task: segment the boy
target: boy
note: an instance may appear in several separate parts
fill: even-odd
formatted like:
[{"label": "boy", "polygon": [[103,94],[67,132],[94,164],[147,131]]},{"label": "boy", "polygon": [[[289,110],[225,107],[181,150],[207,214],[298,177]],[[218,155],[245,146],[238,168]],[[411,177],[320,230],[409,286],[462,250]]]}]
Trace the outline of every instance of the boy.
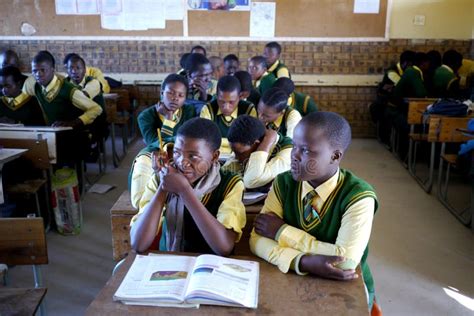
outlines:
[{"label": "boy", "polygon": [[313,99],[308,95],[299,92],[295,92],[295,86],[292,80],[285,77],[283,77],[276,80],[273,86],[274,88],[278,88],[284,91],[289,95],[288,102],[288,106],[295,109],[303,116],[313,112],[318,111],[317,106]]},{"label": "boy", "polygon": [[268,68],[268,72],[273,74],[277,78],[285,77],[292,78],[287,67],[280,61],[281,48],[280,44],[276,42],[270,42],[265,45],[263,56],[265,57]]},{"label": "boy", "polygon": [[[374,213],[377,209],[378,203],[373,189],[369,184],[353,175],[350,171],[338,168],[341,160],[351,141],[351,130],[347,121],[336,113],[328,112],[314,112],[304,117],[295,129],[291,159],[291,170],[277,176],[266,200],[261,212],[256,219],[250,241],[251,252],[277,266],[285,274],[290,268],[300,274],[313,274],[328,278],[349,279],[356,277],[354,270],[360,261],[364,280],[369,294],[369,305],[371,309],[374,296],[374,287],[372,275],[366,261],[368,253],[368,245]],[[322,260],[314,254],[330,256],[340,256]]]},{"label": "boy", "polygon": [[19,58],[17,54],[12,50],[6,50],[0,54],[0,68],[3,68],[7,66],[11,66],[15,67],[19,69],[20,67]]},{"label": "boy", "polygon": [[454,50],[447,50],[443,55],[442,62],[443,64],[435,70],[433,80],[433,91],[435,97],[446,98],[460,98],[459,83],[459,77],[457,76],[457,72],[462,65],[463,58],[461,54]]},{"label": "boy", "polygon": [[185,68],[188,81],[189,85],[188,94],[188,99],[193,100],[204,102],[210,101],[215,93],[215,85],[212,79],[212,67],[209,61],[203,54],[197,53],[191,53],[186,59],[186,64]]},{"label": "boy", "polygon": [[206,57],[207,55],[206,49],[203,46],[199,45],[195,45],[197,46],[193,46],[190,52],[192,54],[196,54],[194,53],[200,54]]},{"label": "boy", "polygon": [[172,162],[164,164],[157,163],[160,167],[147,185],[140,206],[138,214],[131,220],[131,244],[133,249],[139,252],[146,251],[150,246],[161,229],[160,250],[169,251],[180,251],[200,253],[213,253],[224,256],[229,255],[240,238],[246,219],[245,209],[241,201],[244,189],[241,178],[235,174],[221,170],[218,160],[221,140],[217,126],[211,121],[200,118],[193,118],[182,125],[178,131],[175,143]]},{"label": "boy", "polygon": [[[86,67],[85,76],[88,77],[92,77],[98,80],[101,84],[103,93],[110,93],[110,87],[108,82],[105,78],[102,72],[99,68],[93,67]],[[77,54],[75,53],[71,53],[66,55],[63,61],[64,66],[67,70],[67,65],[70,58],[74,56],[78,56],[81,57]]]},{"label": "boy", "polygon": [[221,153],[227,154],[231,154],[231,149],[227,139],[227,135],[232,122],[240,115],[247,114],[256,117],[256,111],[253,105],[249,102],[240,100],[241,87],[238,79],[233,76],[224,76],[219,81],[217,85],[217,98],[203,107],[200,113],[200,117],[208,119],[216,123],[222,137]]},{"label": "boy", "polygon": [[83,92],[78,89],[71,83],[67,81],[62,77],[56,76],[54,68],[55,64],[54,57],[47,51],[41,51],[33,58],[32,65],[32,75],[26,81],[23,87],[23,92],[28,95],[36,97],[45,115],[46,124],[54,126],[70,126],[76,129],[92,123],[102,112],[102,108],[98,104],[87,97]]},{"label": "boy", "polygon": [[224,64],[225,74],[228,75],[233,75],[238,71],[239,71],[240,66],[240,62],[238,58],[235,54],[229,54],[224,57]]},{"label": "boy", "polygon": [[228,140],[234,156],[227,161],[222,169],[238,172],[243,175],[243,181],[246,189],[254,189],[269,185],[278,174],[290,170],[290,160],[292,144],[291,139],[265,127],[258,119],[247,115],[241,115],[232,124],[229,130],[228,136]]},{"label": "boy", "polygon": [[43,114],[36,98],[22,93],[23,84],[25,79],[18,68],[11,66],[6,66],[0,70],[0,88],[2,88],[2,95],[0,105],[0,123],[18,123],[23,124],[26,126],[40,126],[45,125]]},{"label": "boy", "polygon": [[251,75],[246,71],[237,71],[234,75],[239,81],[241,85],[241,89],[240,98],[242,100],[248,101],[255,105],[256,103],[257,105],[260,98],[260,96],[256,89],[253,88],[252,79]]},{"label": "boy", "polygon": [[254,56],[249,60],[248,71],[251,74],[254,88],[258,91],[261,96],[264,92],[272,87],[274,82],[275,82],[276,78],[272,73],[267,73],[267,67],[265,58],[262,56]]},{"label": "boy", "polygon": [[213,79],[218,80],[223,76],[225,75],[225,71],[222,58],[221,58],[217,56],[210,56],[209,59],[212,69],[213,73],[212,74]]},{"label": "boy", "polygon": [[294,130],[296,126],[301,119],[300,113],[287,105],[288,95],[285,91],[277,88],[271,88],[264,93],[257,106],[258,118],[267,128],[275,130],[284,136],[293,137]]}]

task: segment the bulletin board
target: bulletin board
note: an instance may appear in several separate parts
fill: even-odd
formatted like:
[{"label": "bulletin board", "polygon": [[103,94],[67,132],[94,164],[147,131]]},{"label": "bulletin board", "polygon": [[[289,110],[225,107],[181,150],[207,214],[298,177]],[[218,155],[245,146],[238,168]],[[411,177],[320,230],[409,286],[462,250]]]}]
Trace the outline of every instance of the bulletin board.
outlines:
[{"label": "bulletin board", "polygon": [[[56,15],[54,0],[19,0],[13,1],[1,0],[3,13],[0,17],[0,36],[21,36],[20,27],[22,22],[27,22],[35,27],[37,32],[29,38],[49,36],[78,36],[121,37],[139,36],[154,37],[181,37],[185,40],[194,37],[236,37],[252,39],[259,39],[249,37],[249,31],[250,11],[188,11],[186,23],[182,21],[166,20],[166,28],[142,31],[102,30],[99,15]],[[353,14],[354,0],[253,0],[257,2],[276,2],[275,38],[346,38],[386,38],[387,13],[389,0],[380,0],[380,10],[378,14]],[[188,38],[184,36],[187,32]],[[182,29],[187,26],[187,30]]]}]

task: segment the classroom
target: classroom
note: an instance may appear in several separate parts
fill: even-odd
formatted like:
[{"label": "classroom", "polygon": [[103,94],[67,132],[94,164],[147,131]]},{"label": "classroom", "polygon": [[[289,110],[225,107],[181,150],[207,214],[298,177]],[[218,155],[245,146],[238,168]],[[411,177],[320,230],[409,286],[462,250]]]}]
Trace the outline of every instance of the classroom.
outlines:
[{"label": "classroom", "polygon": [[[2,2],[0,49],[0,315],[207,314],[436,315],[471,315],[474,310],[474,18],[473,0],[168,0],[20,0]],[[219,290],[207,298],[203,292],[215,286]],[[193,296],[192,287],[204,282],[205,286]],[[200,260],[213,260],[199,269]]]}]

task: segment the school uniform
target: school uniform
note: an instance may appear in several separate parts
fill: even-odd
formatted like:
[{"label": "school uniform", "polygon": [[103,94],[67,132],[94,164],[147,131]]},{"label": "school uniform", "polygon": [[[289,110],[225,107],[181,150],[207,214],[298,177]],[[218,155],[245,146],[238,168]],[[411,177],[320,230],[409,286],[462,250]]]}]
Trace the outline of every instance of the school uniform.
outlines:
[{"label": "school uniform", "polygon": [[464,59],[462,61],[462,65],[458,70],[458,75],[460,78],[460,88],[465,89],[470,87],[474,82],[472,82],[474,79],[474,60]]},{"label": "school uniform", "polygon": [[160,130],[162,139],[164,143],[173,142],[178,129],[182,125],[188,120],[196,116],[196,112],[193,105],[185,104],[174,113],[171,119],[168,119],[156,111],[156,106],[151,106],[140,113],[137,120],[144,141],[147,146],[158,140],[158,130]]},{"label": "school uniform", "polygon": [[374,282],[367,262],[368,250],[368,243],[374,214],[378,206],[377,198],[372,187],[363,180],[357,177],[347,170],[339,169],[332,177],[314,189],[309,182],[304,181],[300,182],[293,179],[290,171],[278,175],[275,180],[262,209],[261,213],[274,213],[286,222],[277,233],[274,240],[260,236],[254,230],[251,235],[250,242],[251,251],[258,256],[277,266],[285,274],[290,268],[300,274],[304,274],[299,269],[299,263],[302,256],[306,254],[317,254],[331,256],[343,256],[347,260],[339,266],[343,269],[355,269],[360,261],[363,276],[369,295],[370,306],[372,305],[374,294]]},{"label": "school uniform", "polygon": [[130,191],[131,203],[134,208],[138,208],[140,204],[139,204],[145,190],[145,188],[150,179],[154,175],[154,171],[152,167],[152,151],[160,151],[160,145],[157,140],[144,148],[137,154],[133,162],[129,172],[128,179],[128,187]]},{"label": "school uniform", "polygon": [[302,118],[300,113],[296,110],[288,106],[284,111],[283,115],[279,116],[276,121],[267,124],[266,127],[274,130],[278,132],[284,136],[286,136],[292,139],[293,138],[294,130],[296,126]]},{"label": "school uniform", "polygon": [[206,90],[207,94],[207,98],[203,101],[198,98],[200,97],[200,91],[197,89],[189,89],[187,99],[190,100],[202,101],[202,102],[211,101],[216,94],[217,92],[217,80],[213,79],[210,80],[208,89]]},{"label": "school uniform", "polygon": [[317,105],[316,104],[314,100],[310,96],[303,93],[295,92],[293,92],[290,96],[288,100],[288,105],[298,111],[301,115],[302,116],[304,116],[310,113],[318,111]]},{"label": "school uniform", "polygon": [[268,72],[273,74],[276,78],[287,77],[287,78],[291,78],[291,76],[288,69],[286,65],[284,65],[280,60],[276,60],[275,63],[268,68]]},{"label": "school uniform", "polygon": [[278,134],[276,141],[272,144],[270,152],[262,151],[256,151],[251,154],[245,165],[242,165],[235,157],[231,157],[224,165],[222,169],[236,172],[242,175],[245,188],[250,189],[259,188],[272,182],[275,177],[279,174],[289,170],[291,166],[291,160],[292,140],[288,137]]},{"label": "school uniform", "polygon": [[435,70],[433,81],[433,92],[435,97],[441,97],[445,98],[450,97],[455,97],[458,92],[459,88],[459,78],[449,66],[443,64]]},{"label": "school uniform", "polygon": [[103,93],[110,93],[110,87],[102,72],[99,68],[91,67],[86,67],[85,77],[92,77],[98,80],[102,86],[102,89]]},{"label": "school uniform", "polygon": [[20,93],[21,94],[14,98],[3,96],[2,95],[0,105],[0,118],[5,117],[13,123],[23,124],[26,126],[41,126],[45,125],[45,121],[42,110],[37,101],[35,97]]},{"label": "school uniform", "polygon": [[200,118],[205,118],[211,120],[216,123],[221,133],[222,137],[222,143],[220,149],[221,153],[228,154],[232,153],[229,143],[227,139],[227,135],[230,127],[233,121],[240,115],[246,114],[257,118],[257,113],[253,104],[249,102],[241,100],[239,101],[238,105],[234,111],[230,116],[224,116],[218,106],[217,99],[212,101],[203,107],[200,113]]},{"label": "school uniform", "polygon": [[274,82],[276,81],[276,77],[271,73],[265,72],[259,79],[252,82],[254,87],[262,97],[263,93],[264,95],[264,92],[273,87]]},{"label": "school uniform", "polygon": [[[242,180],[238,175],[224,170],[219,170],[220,182],[211,192],[206,193],[199,199],[206,208],[225,228],[233,230],[236,234],[236,242],[238,242],[242,234],[242,230],[246,222],[245,208],[242,202],[244,187]],[[183,246],[182,251],[200,253],[214,253],[199,230],[188,210],[185,207],[183,215]],[[159,184],[156,176],[152,176],[146,187],[139,205],[139,212],[131,219],[132,226],[142,213],[158,189]],[[164,212],[161,219],[157,225],[156,232],[158,234],[161,228],[162,233],[160,241],[160,250],[165,251],[170,251],[167,246],[166,233],[168,227]],[[168,211],[168,203],[164,208]]]}]

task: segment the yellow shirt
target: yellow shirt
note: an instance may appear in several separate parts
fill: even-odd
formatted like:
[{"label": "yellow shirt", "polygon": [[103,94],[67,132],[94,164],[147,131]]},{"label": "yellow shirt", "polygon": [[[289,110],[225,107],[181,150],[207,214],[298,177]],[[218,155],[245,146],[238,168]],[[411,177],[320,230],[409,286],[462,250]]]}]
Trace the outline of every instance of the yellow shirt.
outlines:
[{"label": "yellow shirt", "polygon": [[[227,229],[232,229],[237,234],[236,239],[236,243],[241,239],[242,231],[246,223],[246,217],[245,208],[242,202],[242,198],[244,190],[243,182],[239,180],[227,194],[219,206],[216,217],[219,222]],[[156,176],[152,176],[146,186],[139,204],[139,211],[132,219],[130,225],[132,225],[143,212],[146,207],[157,191],[159,184]],[[162,211],[162,218],[157,226],[156,234],[157,232],[158,234],[164,215]]]},{"label": "yellow shirt", "polygon": [[[85,125],[92,123],[102,112],[102,108],[98,104],[87,97],[83,92],[79,90],[75,90],[72,96],[72,104],[84,112],[79,118]],[[56,74],[53,78],[47,87],[42,87],[43,93],[47,99],[52,99],[57,96],[58,91],[61,87],[61,83]],[[29,76],[25,82],[23,88],[23,92],[28,95],[35,96],[35,87],[36,81],[33,76]]]},{"label": "yellow shirt", "polygon": [[[289,71],[287,67],[282,67],[282,68],[278,70],[277,75],[277,79],[283,77],[290,78]],[[268,70],[268,72],[272,73],[278,66],[280,63],[280,61],[278,59]]]},{"label": "yellow shirt", "polygon": [[101,89],[101,85],[99,81],[97,79],[93,79],[86,83],[85,78],[87,77],[84,77],[82,81],[79,85],[82,89],[82,91],[87,93],[91,100],[92,99],[94,98],[102,92]]},{"label": "yellow shirt", "polygon": [[[301,274],[299,270],[299,259],[306,254],[318,254],[332,256],[341,256],[349,259],[340,266],[344,269],[353,269],[359,263],[370,237],[375,206],[374,198],[367,197],[360,200],[349,207],[344,214],[335,244],[321,242],[311,235],[304,231],[286,224],[281,227],[274,240],[260,236],[253,229],[250,240],[250,247],[252,252],[258,256],[279,267],[282,272],[286,273],[290,268]],[[324,203],[331,193],[336,188],[339,175],[339,170],[332,177],[315,189],[307,182],[303,182],[302,192],[299,198],[303,200],[307,193],[314,189],[320,197],[320,203]],[[283,209],[272,187],[265,201],[261,213],[274,213],[282,219]]]},{"label": "yellow shirt", "polygon": [[[302,118],[301,114],[296,110],[292,108],[287,108],[286,111],[290,111],[286,117],[286,123],[287,131],[285,136],[292,138],[293,138],[294,130],[296,126]],[[275,126],[277,131],[278,130],[283,121],[284,116],[285,118],[285,112],[284,114],[278,117],[276,121],[272,122]]]},{"label": "yellow shirt", "polygon": [[99,68],[91,67],[86,67],[86,71],[85,76],[91,76],[98,80],[102,85],[102,91],[105,93],[110,93],[110,87],[102,72]]},{"label": "yellow shirt", "polygon": [[13,98],[5,96],[3,96],[4,100],[7,102],[8,106],[11,110],[16,110],[25,104],[26,104],[26,101],[31,97],[23,92],[21,92],[18,96]]},{"label": "yellow shirt", "polygon": [[138,208],[143,194],[145,190],[146,185],[154,174],[154,171],[152,167],[151,153],[149,154],[144,154],[137,157],[133,165],[133,169],[132,173],[130,190],[131,198],[131,203],[134,208]]},{"label": "yellow shirt", "polygon": [[469,83],[469,77],[471,79],[470,80],[474,80],[474,60],[464,59],[463,58],[462,65],[458,70],[458,74],[460,78],[460,87],[463,88],[467,88]]},{"label": "yellow shirt", "polygon": [[270,154],[274,149],[278,142],[278,138],[272,146],[270,153],[263,151],[256,151],[251,154],[244,170],[242,166],[235,157],[232,157],[224,164],[223,169],[224,169],[243,174],[243,181],[245,188],[249,188],[249,189],[261,187],[271,182],[280,173],[290,170],[291,164],[291,146],[281,149],[272,159],[268,160]]}]

